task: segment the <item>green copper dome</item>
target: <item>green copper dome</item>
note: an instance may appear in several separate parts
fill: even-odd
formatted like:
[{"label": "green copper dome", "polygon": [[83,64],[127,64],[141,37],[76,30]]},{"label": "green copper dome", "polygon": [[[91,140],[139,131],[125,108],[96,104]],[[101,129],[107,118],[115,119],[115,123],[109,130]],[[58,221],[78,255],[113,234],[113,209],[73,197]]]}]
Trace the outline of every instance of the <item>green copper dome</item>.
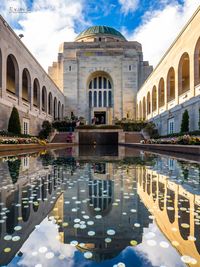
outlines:
[{"label": "green copper dome", "polygon": [[92,26],[94,27],[89,27],[89,28],[82,32],[76,37],[76,41],[80,39],[94,35],[109,35],[115,37],[117,37],[123,40],[124,41],[126,40],[124,36],[118,31],[115,29],[111,27],[105,26]]}]

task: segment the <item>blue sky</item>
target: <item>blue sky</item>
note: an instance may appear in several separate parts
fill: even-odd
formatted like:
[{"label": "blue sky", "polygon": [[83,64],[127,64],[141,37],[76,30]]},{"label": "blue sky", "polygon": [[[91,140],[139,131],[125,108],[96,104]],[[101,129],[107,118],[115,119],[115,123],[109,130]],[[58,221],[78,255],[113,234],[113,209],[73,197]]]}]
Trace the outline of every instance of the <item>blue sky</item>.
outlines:
[{"label": "blue sky", "polygon": [[[8,22],[18,35],[21,33],[25,36],[21,39],[45,69],[55,61],[57,56],[59,45],[65,41],[73,41],[78,33],[90,26],[95,25],[105,25],[113,27],[122,32],[128,40],[134,40],[140,42],[143,47],[143,51],[145,60],[149,60],[150,64],[155,66],[161,57],[200,4],[200,0],[103,0],[0,0],[0,13]],[[17,12],[21,10],[25,13]]]}]

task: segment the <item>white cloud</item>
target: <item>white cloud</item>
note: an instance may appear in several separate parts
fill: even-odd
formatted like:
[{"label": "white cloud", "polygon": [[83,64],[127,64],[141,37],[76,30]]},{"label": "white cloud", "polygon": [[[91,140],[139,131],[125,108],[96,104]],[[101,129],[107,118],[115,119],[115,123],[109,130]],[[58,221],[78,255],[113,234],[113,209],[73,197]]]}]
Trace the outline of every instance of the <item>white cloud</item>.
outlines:
[{"label": "white cloud", "polygon": [[133,12],[137,9],[139,4],[139,0],[119,0],[119,4],[121,5],[121,10],[125,15],[129,13],[129,12]]},{"label": "white cloud", "polygon": [[150,64],[156,65],[169,47],[183,27],[195,11],[199,5],[199,0],[185,0],[183,6],[176,1],[171,1],[171,3],[166,5],[162,10],[155,10],[151,12],[149,11],[144,14],[142,24],[130,35],[126,37],[130,40],[135,40],[141,43],[143,48],[144,58],[150,62]]},{"label": "white cloud", "polygon": [[[22,33],[24,36],[22,40],[24,43],[33,54],[40,63],[46,70],[57,58],[58,50],[60,44],[65,41],[73,41],[77,35],[75,31],[75,23],[78,22],[84,25],[83,14],[82,15],[83,7],[83,0],[77,0],[75,1],[71,0],[34,0],[31,12],[23,14],[11,14],[18,17],[14,19],[17,20],[22,29],[14,29],[17,34]],[[9,13],[8,12],[10,4],[8,0],[3,0],[7,11],[5,11],[5,17],[8,21],[10,23]],[[27,7],[25,0],[19,0],[24,8],[28,8]],[[20,6],[20,3],[17,4]]]}]

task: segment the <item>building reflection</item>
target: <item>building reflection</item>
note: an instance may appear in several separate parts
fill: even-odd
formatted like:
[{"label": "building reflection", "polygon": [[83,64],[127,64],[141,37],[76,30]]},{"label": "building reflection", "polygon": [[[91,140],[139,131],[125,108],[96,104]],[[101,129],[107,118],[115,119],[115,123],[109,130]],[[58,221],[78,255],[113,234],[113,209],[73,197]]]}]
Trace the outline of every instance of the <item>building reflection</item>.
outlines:
[{"label": "building reflection", "polygon": [[[22,156],[17,158],[9,158],[0,161],[1,182],[0,197],[0,265],[7,265],[17,253],[36,226],[47,216],[53,216],[59,226],[60,241],[67,244],[74,240],[86,245],[76,247],[81,251],[93,251],[93,260],[100,261],[114,257],[130,244],[130,240],[135,240],[140,244],[143,240],[143,233],[152,221],[150,214],[154,215],[156,222],[161,230],[172,243],[181,255],[188,255],[197,260],[200,266],[200,203],[199,186],[200,168],[198,164],[192,164],[166,157],[154,156],[136,152],[134,157],[121,159],[117,156],[104,160],[85,157],[74,158],[70,153],[66,155],[66,151],[62,150],[49,153]],[[107,229],[114,229],[116,234],[112,236],[112,243],[106,243]],[[86,224],[87,228],[73,228],[77,218]],[[6,235],[19,236],[20,241],[5,240]],[[95,231],[95,236],[89,236],[87,231]],[[11,248],[10,253],[4,253],[4,248]],[[86,221],[93,221],[94,225],[88,225]],[[22,226],[21,230],[17,231],[15,226]],[[67,227],[62,226],[66,221],[70,225]],[[11,172],[16,168],[15,177]],[[8,165],[8,160],[15,163]],[[134,227],[136,222],[139,227]],[[87,220],[84,216],[88,216]]]},{"label": "building reflection", "polygon": [[[69,244],[72,240],[77,240],[79,244],[84,243],[84,247],[76,247],[82,251],[89,251],[93,252],[93,260],[100,261],[115,257],[126,247],[130,245],[130,240],[135,240],[139,243],[142,242],[143,229],[147,227],[152,220],[149,217],[150,214],[140,200],[137,194],[134,192],[135,188],[136,177],[127,178],[127,172],[117,168],[113,163],[108,163],[104,162],[96,163],[85,163],[81,170],[76,170],[76,174],[73,175],[73,179],[69,179],[68,183],[70,187],[57,202],[53,211],[50,216],[54,216],[59,226],[60,240],[64,243]],[[108,237],[107,232],[108,229],[114,229],[116,233],[112,238],[112,243],[106,243],[104,239]],[[86,229],[74,228],[74,225],[77,218],[86,223]],[[88,231],[95,231],[95,236],[88,236]],[[95,222],[92,226],[87,225],[87,220]],[[69,223],[68,227],[62,227],[64,221]],[[134,223],[138,223],[139,227],[134,227]],[[84,219],[84,215],[88,216],[88,219]]]},{"label": "building reflection", "polygon": [[[6,173],[5,177],[2,176],[0,194],[0,244],[1,242],[0,251],[0,266],[4,266],[8,264],[17,253],[31,233],[35,229],[35,225],[39,225],[52,209],[57,199],[61,193],[61,188],[63,188],[63,178],[62,171],[60,166],[54,166],[50,165],[44,169],[42,162],[38,160],[37,156],[31,155],[29,155],[16,158],[11,157],[0,161],[0,169],[2,173]],[[17,169],[20,164],[19,172],[17,176],[14,177],[17,178],[14,182],[11,174],[9,176],[9,162],[16,162],[14,161],[21,162],[17,165]],[[20,236],[20,239],[15,243],[11,238]],[[10,248],[10,252],[5,254],[4,250],[6,248]],[[21,227],[21,229],[17,231],[16,226]]]},{"label": "building reflection", "polygon": [[[137,188],[138,194],[145,205],[154,216],[157,224],[167,238],[178,251],[182,255],[187,255],[197,260],[196,266],[200,266],[200,198],[199,191],[196,190],[200,185],[194,181],[199,179],[199,168],[198,164],[188,167],[186,162],[184,167],[189,169],[190,175],[185,182],[185,177],[178,161],[170,159],[170,164],[165,164],[167,159],[163,158],[153,167],[143,166],[138,166],[136,170],[136,175],[138,179]],[[187,266],[194,266],[192,263]]]}]

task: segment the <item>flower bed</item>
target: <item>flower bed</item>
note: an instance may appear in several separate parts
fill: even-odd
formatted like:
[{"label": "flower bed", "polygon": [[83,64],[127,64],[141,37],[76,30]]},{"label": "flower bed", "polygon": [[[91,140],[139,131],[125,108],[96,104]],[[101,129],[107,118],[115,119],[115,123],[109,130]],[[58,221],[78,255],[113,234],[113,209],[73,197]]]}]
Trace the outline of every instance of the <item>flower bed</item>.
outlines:
[{"label": "flower bed", "polygon": [[35,137],[30,137],[32,138],[0,138],[0,144],[36,144],[45,145],[46,143],[45,141],[41,141],[41,140]]},{"label": "flower bed", "polygon": [[190,145],[200,145],[200,136],[195,136],[185,135],[183,136],[176,137],[170,138],[164,138],[154,139],[142,140],[141,143],[144,144],[173,144]]}]

